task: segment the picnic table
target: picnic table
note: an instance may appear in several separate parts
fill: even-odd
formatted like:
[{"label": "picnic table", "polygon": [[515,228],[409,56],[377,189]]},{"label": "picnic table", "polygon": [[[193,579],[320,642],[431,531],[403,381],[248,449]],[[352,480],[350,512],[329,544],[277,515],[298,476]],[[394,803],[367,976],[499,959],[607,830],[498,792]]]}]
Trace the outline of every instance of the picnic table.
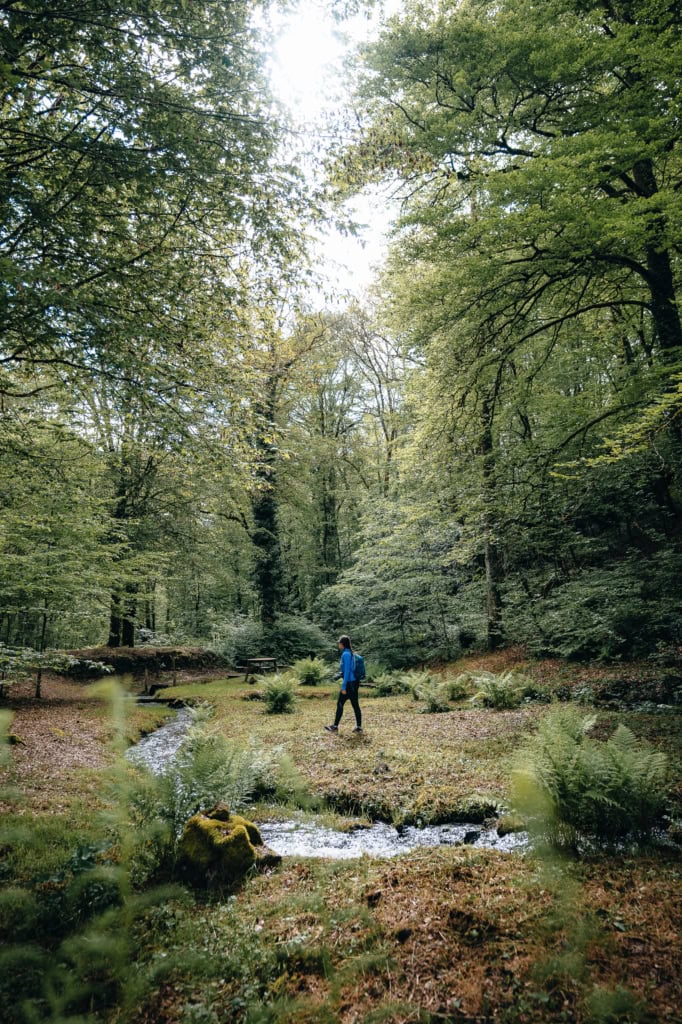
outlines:
[{"label": "picnic table", "polygon": [[264,673],[268,671],[277,672],[277,660],[273,657],[266,657],[260,656],[258,657],[250,658],[246,660],[246,667],[245,682],[248,682],[250,676]]}]

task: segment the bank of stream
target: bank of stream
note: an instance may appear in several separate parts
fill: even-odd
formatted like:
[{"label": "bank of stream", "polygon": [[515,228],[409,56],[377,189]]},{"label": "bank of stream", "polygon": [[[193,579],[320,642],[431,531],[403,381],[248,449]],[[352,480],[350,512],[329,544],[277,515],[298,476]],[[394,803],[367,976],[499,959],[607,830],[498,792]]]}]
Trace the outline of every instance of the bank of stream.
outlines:
[{"label": "bank of stream", "polygon": [[[369,826],[361,822],[343,831],[324,826],[313,820],[278,820],[260,822],[259,827],[266,845],[280,855],[299,858],[314,857],[337,859],[349,859],[365,855],[382,858],[395,856],[422,847],[471,845],[476,848],[495,849],[504,852],[518,852],[528,848],[529,838],[524,831],[499,836],[497,830],[472,823],[450,823],[423,827],[407,826],[397,827],[381,822],[375,822]],[[179,709],[171,721],[144,737],[126,753],[130,760],[145,766],[154,773],[161,773],[176,754],[186,736],[192,721],[191,710]]]}]

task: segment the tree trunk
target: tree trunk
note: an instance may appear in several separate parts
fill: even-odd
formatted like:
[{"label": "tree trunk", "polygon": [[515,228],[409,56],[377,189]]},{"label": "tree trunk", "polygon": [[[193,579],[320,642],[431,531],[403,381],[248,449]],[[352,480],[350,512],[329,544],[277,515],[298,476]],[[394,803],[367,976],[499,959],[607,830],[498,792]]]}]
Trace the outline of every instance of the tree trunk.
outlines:
[{"label": "tree trunk", "polygon": [[[251,537],[255,548],[255,585],[259,597],[261,622],[266,629],[273,625],[275,616],[281,605],[283,581],[281,546],[279,537],[278,504],[276,489],[276,464],[277,454],[275,446],[265,438],[258,441],[260,464],[256,474],[259,486],[252,500],[253,528]],[[264,400],[258,412],[263,423],[275,425],[277,406],[277,381],[274,373],[268,382]]]},{"label": "tree trunk", "polygon": [[505,639],[502,621],[503,604],[501,594],[501,585],[504,575],[503,559],[497,538],[498,523],[495,510],[496,494],[493,436],[492,431],[493,413],[490,403],[485,399],[482,409],[482,429],[480,449],[483,461],[482,471],[483,479],[483,522],[484,558],[486,582],[487,641],[488,650],[493,651],[502,646]]},{"label": "tree trunk", "polygon": [[[682,323],[676,298],[674,276],[670,252],[665,246],[664,241],[668,232],[665,217],[662,212],[653,222],[653,230],[647,242],[646,253],[648,280],[651,297],[650,307],[655,329],[656,337],[666,360],[674,355],[674,350],[682,346]],[[633,168],[633,178],[640,193],[650,199],[658,193],[658,187],[651,159],[637,161]]]},{"label": "tree trunk", "polygon": [[132,584],[128,584],[123,593],[119,591],[113,593],[111,599],[109,637],[106,646],[116,648],[122,646],[133,647],[135,643],[136,594],[137,588]]},{"label": "tree trunk", "polygon": [[325,586],[329,586],[336,582],[339,570],[339,563],[338,558],[339,544],[337,496],[337,476],[333,468],[322,475],[320,500],[321,520],[321,546],[322,578]]},{"label": "tree trunk", "polygon": [[[39,643],[39,653],[42,654],[45,648],[45,643],[47,627],[47,601],[45,601],[42,616],[41,633]],[[36,699],[41,699],[42,665],[39,664],[36,676],[36,683],[34,695]]]},{"label": "tree trunk", "polygon": [[277,502],[272,489],[258,494],[253,501],[253,513],[254,525],[252,537],[256,552],[255,582],[260,601],[260,614],[263,625],[267,627],[272,625],[281,601],[282,579],[281,554],[277,516]]}]

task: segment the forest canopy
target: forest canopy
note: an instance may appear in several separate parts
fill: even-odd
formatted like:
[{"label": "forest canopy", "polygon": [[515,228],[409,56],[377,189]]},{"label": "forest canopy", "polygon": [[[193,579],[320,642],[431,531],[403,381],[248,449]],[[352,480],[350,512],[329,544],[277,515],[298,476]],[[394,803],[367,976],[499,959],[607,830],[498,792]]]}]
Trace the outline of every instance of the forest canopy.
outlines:
[{"label": "forest canopy", "polygon": [[[327,206],[289,155],[286,116],[270,94],[258,3],[61,2],[0,4],[1,317],[0,340],[0,644],[38,648],[190,641],[218,649],[232,661],[267,649],[286,657],[328,650],[334,633],[347,631],[376,663],[399,666],[517,642],[536,652],[580,659],[661,657],[680,644],[682,333],[679,308],[682,177],[680,146],[680,4],[654,0],[507,0],[409,1],[357,58],[351,124],[326,156]],[[389,258],[370,296],[319,311],[310,301],[308,231],[338,203],[371,184],[401,197]]]}]

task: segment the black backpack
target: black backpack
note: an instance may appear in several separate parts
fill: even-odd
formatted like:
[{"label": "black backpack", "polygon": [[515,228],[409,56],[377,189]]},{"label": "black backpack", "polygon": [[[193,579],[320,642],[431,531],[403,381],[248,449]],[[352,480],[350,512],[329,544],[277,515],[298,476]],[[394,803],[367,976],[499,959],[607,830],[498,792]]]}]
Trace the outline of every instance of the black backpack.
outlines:
[{"label": "black backpack", "polygon": [[365,661],[363,656],[354,652],[353,653],[353,668],[355,680],[358,684],[365,679],[366,675]]}]

